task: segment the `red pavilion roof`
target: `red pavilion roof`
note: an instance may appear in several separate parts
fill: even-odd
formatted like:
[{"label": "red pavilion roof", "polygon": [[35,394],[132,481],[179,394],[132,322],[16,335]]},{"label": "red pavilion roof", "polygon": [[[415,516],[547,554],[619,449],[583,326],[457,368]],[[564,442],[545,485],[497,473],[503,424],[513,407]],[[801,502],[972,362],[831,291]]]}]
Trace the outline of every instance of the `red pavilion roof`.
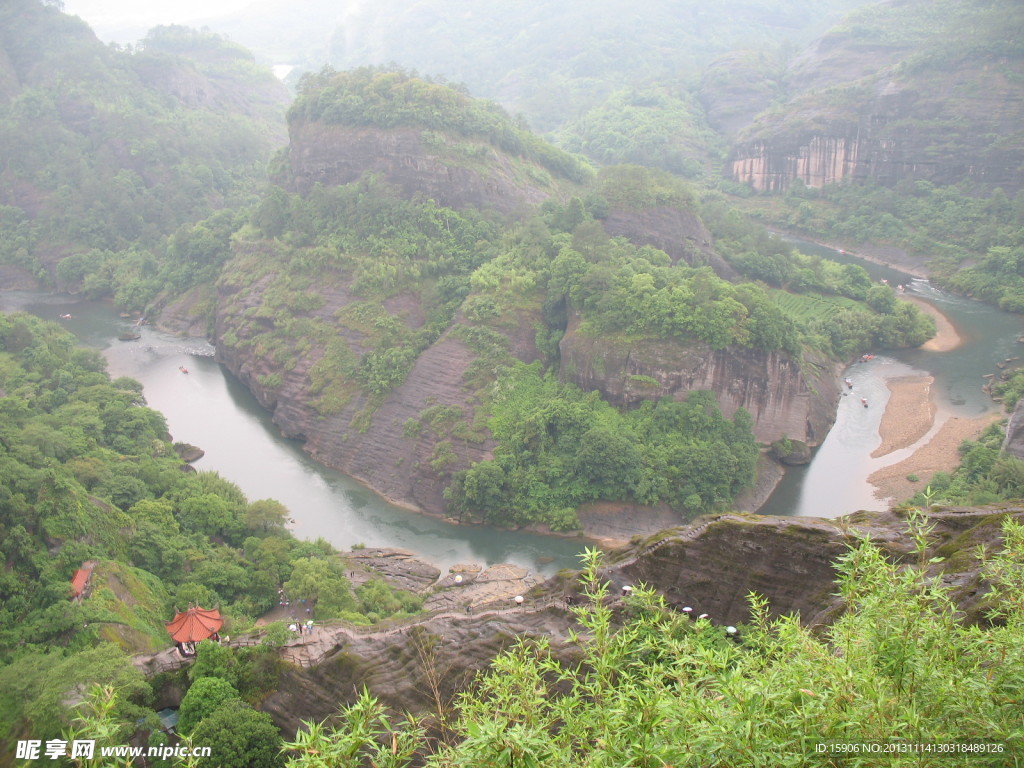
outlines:
[{"label": "red pavilion roof", "polygon": [[188,642],[197,642],[208,638],[219,630],[224,623],[218,609],[204,609],[196,607],[191,607],[185,612],[178,613],[171,622],[166,624],[167,629],[174,641],[183,643]]},{"label": "red pavilion roof", "polygon": [[93,570],[96,565],[96,561],[87,561],[83,563],[81,568],[75,571],[71,580],[71,598],[77,598],[83,594]]}]

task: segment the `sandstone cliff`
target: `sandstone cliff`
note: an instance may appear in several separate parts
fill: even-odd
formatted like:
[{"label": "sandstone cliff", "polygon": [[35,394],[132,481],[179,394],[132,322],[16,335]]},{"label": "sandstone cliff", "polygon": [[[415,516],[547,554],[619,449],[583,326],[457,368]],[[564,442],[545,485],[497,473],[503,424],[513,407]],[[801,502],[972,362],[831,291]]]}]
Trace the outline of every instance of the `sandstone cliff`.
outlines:
[{"label": "sandstone cliff", "polygon": [[802,367],[786,353],[747,349],[713,350],[701,343],[685,343],[668,340],[619,340],[606,336],[596,337],[581,332],[579,318],[573,318],[560,344],[562,377],[587,390],[597,390],[612,403],[624,406],[634,405],[640,401],[665,397],[682,399],[693,390],[711,390],[715,395],[723,414],[729,417],[739,408],[745,408],[753,416],[755,437],[762,442],[770,442],[786,436],[815,446],[822,441],[834,420],[839,393],[835,384],[837,372],[832,365],[805,363]]},{"label": "sandstone cliff", "polygon": [[[833,30],[792,62],[786,74],[788,99],[783,105],[766,110],[738,135],[726,165],[733,178],[760,191],[785,191],[796,179],[813,188],[845,180],[869,180],[889,186],[905,179],[952,185],[966,179],[983,188],[1015,191],[1024,187],[1021,80],[1024,64],[1010,31],[1016,22],[1007,17],[1005,31],[999,32],[999,17],[1017,10],[963,6],[947,18],[922,13],[901,24],[900,14],[913,13],[912,3],[894,3],[879,12],[877,18]],[[739,114],[721,118],[725,126],[737,129],[750,115]],[[730,111],[716,101],[724,97],[711,93],[705,101],[714,112]]]},{"label": "sandstone cliff", "polygon": [[[883,513],[858,513],[837,519],[766,517],[755,515],[719,515],[698,519],[692,526],[656,536],[651,541],[639,544],[607,573],[615,585],[640,582],[656,587],[676,606],[691,605],[697,612],[709,614],[715,623],[734,624],[749,620],[746,597],[751,591],[767,597],[773,614],[799,614],[805,624],[828,623],[842,608],[842,602],[834,592],[835,561],[857,537],[867,536],[897,562],[913,556],[913,539],[908,535],[907,513],[897,510]],[[931,508],[926,517],[931,526],[929,556],[938,558],[928,566],[931,574],[953,589],[952,598],[971,621],[983,619],[985,587],[979,573],[978,544],[999,548],[1001,518],[1009,513],[1019,520],[1024,516],[1022,508],[994,506],[987,508]]]},{"label": "sandstone cliff", "polygon": [[[661,592],[676,611],[688,605],[696,613],[707,613],[715,625],[742,624],[749,619],[747,596],[751,591],[765,596],[774,615],[798,614],[805,625],[829,624],[844,608],[835,591],[834,562],[858,536],[867,535],[896,561],[915,558],[905,513],[860,513],[838,520],[727,515],[702,518],[690,527],[668,531],[620,552],[602,574],[612,587],[613,607],[622,586],[642,582]],[[288,734],[294,732],[301,719],[321,720],[334,712],[340,704],[352,701],[364,685],[394,709],[428,712],[451,703],[452,697],[518,635],[549,638],[556,655],[571,659],[574,651],[566,638],[575,621],[564,606],[563,595],[572,593],[574,582],[556,578],[529,592],[523,610],[498,606],[477,614],[443,613],[393,627],[359,632],[322,627],[319,642],[334,643],[316,665],[308,669],[286,667],[276,690],[261,705]],[[987,588],[979,573],[978,546],[999,547],[1001,519],[1007,514],[1024,518],[1021,508],[937,509],[929,511],[930,535],[929,572],[952,589],[952,597],[969,621],[984,621],[984,598]]]},{"label": "sandstone cliff", "polygon": [[1006,452],[1018,458],[1024,458],[1024,398],[1017,403],[1013,410],[1006,426],[1006,434],[1001,449]]},{"label": "sandstone cliff", "polygon": [[[470,427],[479,398],[465,375],[478,356],[458,334],[464,320],[460,315],[440,337],[417,356],[403,382],[383,395],[369,394],[352,381],[326,403],[317,383],[323,368],[335,367],[328,351],[341,344],[356,358],[371,348],[371,341],[359,327],[339,322],[339,314],[361,299],[353,294],[348,279],[337,273],[320,273],[317,285],[308,289],[322,300],[318,307],[301,313],[303,320],[317,322],[331,331],[299,339],[277,327],[300,319],[292,314],[282,319],[259,313],[276,278],[273,271],[243,286],[224,279],[220,282],[214,338],[218,359],[258,398],[284,436],[302,441],[304,449],[323,464],[351,475],[397,505],[437,514],[446,512],[443,492],[453,472],[488,457],[494,444],[487,433]],[[533,316],[526,314],[500,329],[512,357],[529,362],[540,357],[534,342]],[[412,334],[422,327],[425,318],[420,293],[402,292],[384,301],[382,309],[401,323],[404,333]],[[275,347],[270,340],[276,331],[278,340],[287,339],[288,348]],[[425,417],[440,408],[446,409],[442,419]],[[255,245],[254,258],[267,262]]]}]

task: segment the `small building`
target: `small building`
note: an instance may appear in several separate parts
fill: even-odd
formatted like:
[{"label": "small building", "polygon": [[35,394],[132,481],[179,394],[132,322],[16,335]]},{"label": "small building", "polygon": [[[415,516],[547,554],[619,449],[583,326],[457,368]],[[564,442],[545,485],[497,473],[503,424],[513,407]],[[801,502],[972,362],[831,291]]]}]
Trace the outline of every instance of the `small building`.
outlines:
[{"label": "small building", "polygon": [[195,654],[195,644],[209,638],[219,642],[218,630],[223,626],[223,620],[218,609],[203,609],[197,606],[190,606],[187,611],[177,613],[173,620],[165,625],[169,633],[183,656],[190,656]]},{"label": "small building", "polygon": [[71,580],[71,593],[70,598],[73,602],[86,598],[91,590],[91,575],[98,561],[85,561],[80,568],[75,571]]}]

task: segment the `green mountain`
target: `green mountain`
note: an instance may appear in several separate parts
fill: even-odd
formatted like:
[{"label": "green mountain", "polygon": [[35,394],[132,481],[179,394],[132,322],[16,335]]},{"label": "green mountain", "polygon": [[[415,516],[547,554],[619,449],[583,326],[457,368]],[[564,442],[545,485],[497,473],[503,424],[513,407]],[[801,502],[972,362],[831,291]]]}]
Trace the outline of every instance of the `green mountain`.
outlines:
[{"label": "green mountain", "polygon": [[[207,32],[160,27],[134,49],[106,47],[50,3],[10,0],[0,11],[0,280],[6,288],[38,281],[148,309],[173,329],[211,331],[220,359],[307,450],[402,504],[466,521],[573,531],[586,505],[651,510],[678,521],[729,508],[771,453],[791,460],[823,437],[835,412],[837,366],[865,348],[917,346],[934,332],[929,320],[859,269],[800,254],[736,212],[737,198],[771,222],[870,241],[940,243],[948,278],[1017,310],[1024,307],[1024,197],[1009,199],[1019,176],[1019,7],[1007,2],[891,2],[859,11],[792,60],[778,41],[852,2],[606,4],[390,2],[349,8],[338,27],[310,14],[323,48],[345,62],[399,57],[493,95],[604,168],[545,142],[498,104],[397,67],[307,73],[284,123],[284,92],[241,48]],[[1006,749],[963,759],[1001,766],[1020,749],[1022,533],[1001,507],[934,513],[935,529],[907,511],[804,524],[723,513],[677,534],[639,541],[608,571],[591,553],[581,588],[562,575],[503,616],[452,616],[456,598],[422,624],[359,632],[340,623],[315,653],[330,661],[306,674],[277,651],[291,636],[278,624],[249,649],[206,643],[191,669],[146,678],[126,654],[158,649],[174,607],[220,604],[235,635],[289,595],[316,602],[318,615],[361,623],[417,609],[421,601],[373,579],[353,590],[351,559],[286,533],[287,511],[271,498],[252,502],[216,474],[190,472],[135,381],[108,379],[99,353],[78,350],[56,327],[18,314],[0,320],[0,764],[11,764],[18,739],[149,737],[158,705],[177,702],[197,745],[217,745],[213,765],[283,765],[278,728],[294,734],[304,716],[322,717],[364,682],[439,719],[394,729],[367,693],[340,715],[349,727],[317,726],[295,736],[292,766],[353,759],[376,764],[499,765],[823,764],[814,744],[936,742]],[[949,499],[1012,496],[1024,486],[1024,463],[1001,452],[998,426],[965,448],[965,469],[943,480]],[[676,602],[698,596],[741,631],[673,611],[639,582],[650,582]],[[806,608],[823,622],[812,631],[740,596],[775,586],[784,610]],[[452,710],[465,670],[488,661],[524,630],[543,638],[513,646]],[[849,175],[820,173],[819,160],[835,170],[839,140],[856,148]],[[294,25],[274,21],[282,51],[307,21],[290,5]],[[84,566],[93,574],[89,592],[72,601],[71,575]],[[880,543],[852,542],[855,529]]]},{"label": "green mountain", "polygon": [[[681,516],[722,508],[753,479],[756,443],[788,438],[814,444],[826,434],[834,413],[831,361],[866,343],[899,346],[923,343],[932,328],[911,306],[877,294],[862,269],[839,267],[774,246],[774,272],[747,252],[754,228],[734,230],[715,242],[695,192],[670,174],[628,165],[598,172],[520,128],[497,106],[407,73],[369,69],[306,76],[289,115],[290,145],[275,163],[276,184],[233,240],[233,254],[218,283],[215,330],[218,356],[272,412],[279,427],[321,461],[361,479],[393,500],[426,511],[499,523],[577,527],[576,508],[599,499],[670,507]],[[787,288],[828,298],[781,302]],[[777,287],[738,283],[741,273],[755,273]],[[826,308],[818,317],[803,317],[808,301]]]},{"label": "green mountain", "polygon": [[[112,254],[155,281],[165,237],[223,208],[243,204],[253,193],[272,150],[284,141],[282,113],[288,97],[284,88],[245,51],[215,35],[174,28],[157,29],[134,49],[103,46],[83,22],[35,0],[10,0],[0,10],[0,184],[0,267],[6,286],[61,283],[75,287]],[[58,276],[56,264],[66,256],[93,253],[87,262]]]}]

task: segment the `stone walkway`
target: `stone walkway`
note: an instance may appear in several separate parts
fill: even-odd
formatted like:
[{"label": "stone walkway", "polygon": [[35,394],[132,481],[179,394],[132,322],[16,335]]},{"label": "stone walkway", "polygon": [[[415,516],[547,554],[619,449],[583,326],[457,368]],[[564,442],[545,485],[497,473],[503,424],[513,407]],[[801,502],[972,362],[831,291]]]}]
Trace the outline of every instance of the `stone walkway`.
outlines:
[{"label": "stone walkway", "polygon": [[[539,614],[554,606],[563,606],[562,598],[531,599],[527,598],[521,606],[510,600],[488,605],[483,610],[435,611],[416,615],[394,623],[365,627],[339,622],[314,623],[311,635],[304,632],[280,648],[281,659],[305,668],[315,666],[348,643],[355,641],[365,642],[377,639],[383,640],[409,634],[414,627],[439,620],[458,623],[518,614],[525,616]],[[138,655],[132,658],[133,664],[148,676],[185,667],[192,663],[195,657],[183,657],[174,646],[154,654]],[[245,647],[260,644],[265,633],[259,631],[234,638],[224,644],[234,647]]]},{"label": "stone walkway", "polygon": [[507,604],[489,606],[482,610],[436,611],[418,615],[387,626],[360,627],[355,625],[338,623],[314,624],[312,634],[302,634],[282,648],[282,658],[291,663],[304,667],[316,666],[347,643],[357,640],[362,642],[394,638],[409,634],[412,628],[438,620],[458,623],[518,614],[528,615],[541,613],[551,607],[565,605],[561,599],[550,598],[539,601],[528,599],[520,606],[509,600]]}]

